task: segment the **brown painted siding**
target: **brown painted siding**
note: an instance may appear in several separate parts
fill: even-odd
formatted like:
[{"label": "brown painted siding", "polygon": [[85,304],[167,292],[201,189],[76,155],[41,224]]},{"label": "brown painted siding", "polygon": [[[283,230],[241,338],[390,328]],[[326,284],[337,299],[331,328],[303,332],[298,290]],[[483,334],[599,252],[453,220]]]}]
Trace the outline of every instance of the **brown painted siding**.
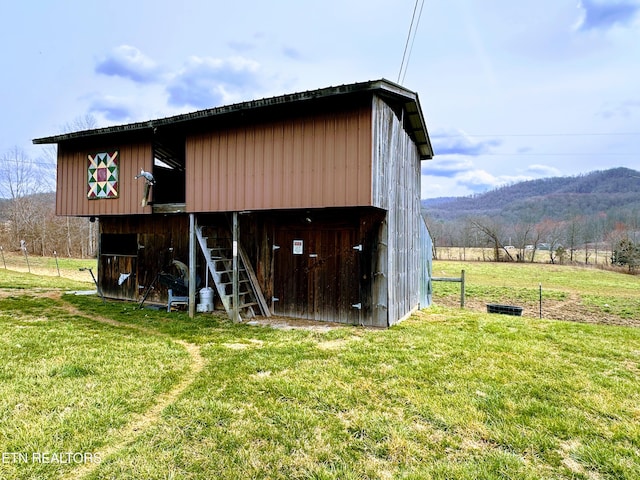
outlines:
[{"label": "brown painted siding", "polygon": [[310,116],[195,135],[187,138],[186,151],[187,212],[205,212],[371,205],[372,199],[371,187],[372,183],[371,158],[372,147],[371,114],[370,108],[365,107],[335,113]]},{"label": "brown painted siding", "polygon": [[[151,143],[146,142],[127,144],[105,145],[94,148],[75,147],[62,144],[58,147],[57,185],[56,194],[56,215],[88,216],[140,214],[151,213],[151,206],[144,208],[140,205],[143,193],[144,184],[143,180],[134,180],[135,176],[142,167],[147,171],[153,171],[153,159]],[[87,195],[87,155],[112,150],[119,150],[119,175],[118,198],[88,200]]]}]

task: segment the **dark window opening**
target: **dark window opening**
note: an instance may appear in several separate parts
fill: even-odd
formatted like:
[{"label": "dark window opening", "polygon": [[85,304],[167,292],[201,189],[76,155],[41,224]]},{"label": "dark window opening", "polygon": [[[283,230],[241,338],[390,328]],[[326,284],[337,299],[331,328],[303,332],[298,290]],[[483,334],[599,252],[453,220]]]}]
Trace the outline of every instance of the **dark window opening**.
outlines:
[{"label": "dark window opening", "polygon": [[153,173],[155,180],[155,184],[152,190],[153,200],[153,204],[184,203],[186,198],[185,179],[185,141],[183,137],[180,139],[168,139],[156,140],[153,147],[154,161],[154,169]]},{"label": "dark window opening", "polygon": [[137,234],[101,234],[101,255],[137,255],[138,247]]}]

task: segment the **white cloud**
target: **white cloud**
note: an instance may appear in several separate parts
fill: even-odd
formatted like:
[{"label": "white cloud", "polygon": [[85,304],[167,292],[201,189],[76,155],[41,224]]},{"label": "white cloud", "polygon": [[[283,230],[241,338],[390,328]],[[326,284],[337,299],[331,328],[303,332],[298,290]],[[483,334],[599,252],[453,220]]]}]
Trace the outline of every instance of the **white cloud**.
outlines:
[{"label": "white cloud", "polygon": [[207,108],[233,102],[250,96],[260,88],[260,64],[253,60],[242,57],[235,57],[224,59],[216,58],[191,56],[181,71],[176,74],[167,87],[169,95],[169,105],[180,106],[190,105],[197,108]]},{"label": "white cloud", "polygon": [[454,177],[460,173],[468,171],[474,168],[472,160],[458,155],[448,155],[450,156],[440,157],[437,156],[432,160],[422,163],[422,174],[442,177]]},{"label": "white cloud", "polygon": [[116,76],[130,79],[138,83],[151,83],[159,80],[161,70],[155,61],[144,55],[140,50],[135,47],[127,45],[120,45],[114,49],[96,64],[95,72],[110,76]]},{"label": "white cloud", "polygon": [[125,98],[118,98],[110,96],[99,96],[92,99],[89,108],[90,113],[104,117],[108,121],[121,123],[129,120],[132,116],[130,100]]},{"label": "white cloud", "polygon": [[561,172],[558,168],[546,165],[536,164],[532,164],[527,167],[526,173],[534,177],[548,177],[561,176]]},{"label": "white cloud", "polygon": [[505,181],[484,170],[478,169],[462,173],[456,176],[456,181],[473,191],[484,191],[488,189],[495,188],[505,183]]},{"label": "white cloud", "polygon": [[501,146],[502,141],[496,138],[484,138],[475,136],[471,136],[462,131],[453,129],[453,130],[434,132],[431,135],[435,155],[450,155],[454,154],[463,155],[476,156],[490,152],[493,147]]},{"label": "white cloud", "polygon": [[581,16],[575,28],[578,30],[605,30],[617,26],[624,26],[632,24],[637,15],[640,10],[640,5],[634,2],[619,0],[608,0],[604,1],[590,0],[580,0],[578,5],[581,10]]},{"label": "white cloud", "polygon": [[639,112],[640,114],[640,100],[624,100],[626,101],[611,103],[606,103],[598,113],[599,116],[607,119],[617,117],[621,117],[626,118],[631,117],[634,113]]}]

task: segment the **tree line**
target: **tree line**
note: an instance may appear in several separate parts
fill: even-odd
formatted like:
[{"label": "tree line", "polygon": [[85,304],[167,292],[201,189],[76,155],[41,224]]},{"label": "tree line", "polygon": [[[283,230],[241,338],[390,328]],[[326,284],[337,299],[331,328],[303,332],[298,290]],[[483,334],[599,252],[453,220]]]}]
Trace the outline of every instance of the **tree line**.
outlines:
[{"label": "tree line", "polygon": [[25,247],[29,253],[44,256],[58,255],[70,257],[83,258],[95,256],[97,248],[97,223],[93,223],[87,218],[61,217],[55,216],[55,151],[45,151],[42,157],[35,159],[30,158],[22,149],[15,147],[0,156],[0,246],[6,251],[18,251]]},{"label": "tree line", "polygon": [[434,244],[434,257],[437,258],[439,247],[479,248],[490,248],[492,255],[485,260],[494,261],[568,263],[592,264],[597,256],[608,255],[607,263],[627,266],[633,271],[640,263],[640,217],[637,211],[630,210],[624,213],[618,211],[615,215],[602,212],[589,215],[577,215],[565,220],[527,218],[524,214],[517,220],[507,220],[499,216],[472,216],[451,220],[446,222],[429,218],[428,212],[423,212]]},{"label": "tree line", "polygon": [[[98,224],[86,218],[70,217],[59,217],[55,215],[55,201],[57,149],[52,145],[43,148],[38,158],[32,158],[22,149],[16,146],[0,155],[0,246],[6,251],[18,251],[25,247],[29,253],[44,256],[56,255],[79,258],[95,257],[97,250]],[[61,127],[60,131],[65,133],[96,128],[97,120],[91,114],[77,117]]]}]

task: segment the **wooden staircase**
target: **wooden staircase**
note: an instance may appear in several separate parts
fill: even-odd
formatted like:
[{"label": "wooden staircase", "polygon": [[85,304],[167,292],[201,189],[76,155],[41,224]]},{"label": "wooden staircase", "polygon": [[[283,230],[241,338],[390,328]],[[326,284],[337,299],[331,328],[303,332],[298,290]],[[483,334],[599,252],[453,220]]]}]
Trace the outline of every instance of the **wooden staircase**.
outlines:
[{"label": "wooden staircase", "polygon": [[258,314],[267,317],[272,316],[261,290],[255,273],[242,247],[238,247],[238,309],[233,308],[233,255],[231,238],[220,238],[210,239],[203,234],[204,226],[196,226],[196,235],[202,252],[206,260],[208,270],[212,277],[219,297],[227,313],[232,320],[237,322],[254,317]]}]

